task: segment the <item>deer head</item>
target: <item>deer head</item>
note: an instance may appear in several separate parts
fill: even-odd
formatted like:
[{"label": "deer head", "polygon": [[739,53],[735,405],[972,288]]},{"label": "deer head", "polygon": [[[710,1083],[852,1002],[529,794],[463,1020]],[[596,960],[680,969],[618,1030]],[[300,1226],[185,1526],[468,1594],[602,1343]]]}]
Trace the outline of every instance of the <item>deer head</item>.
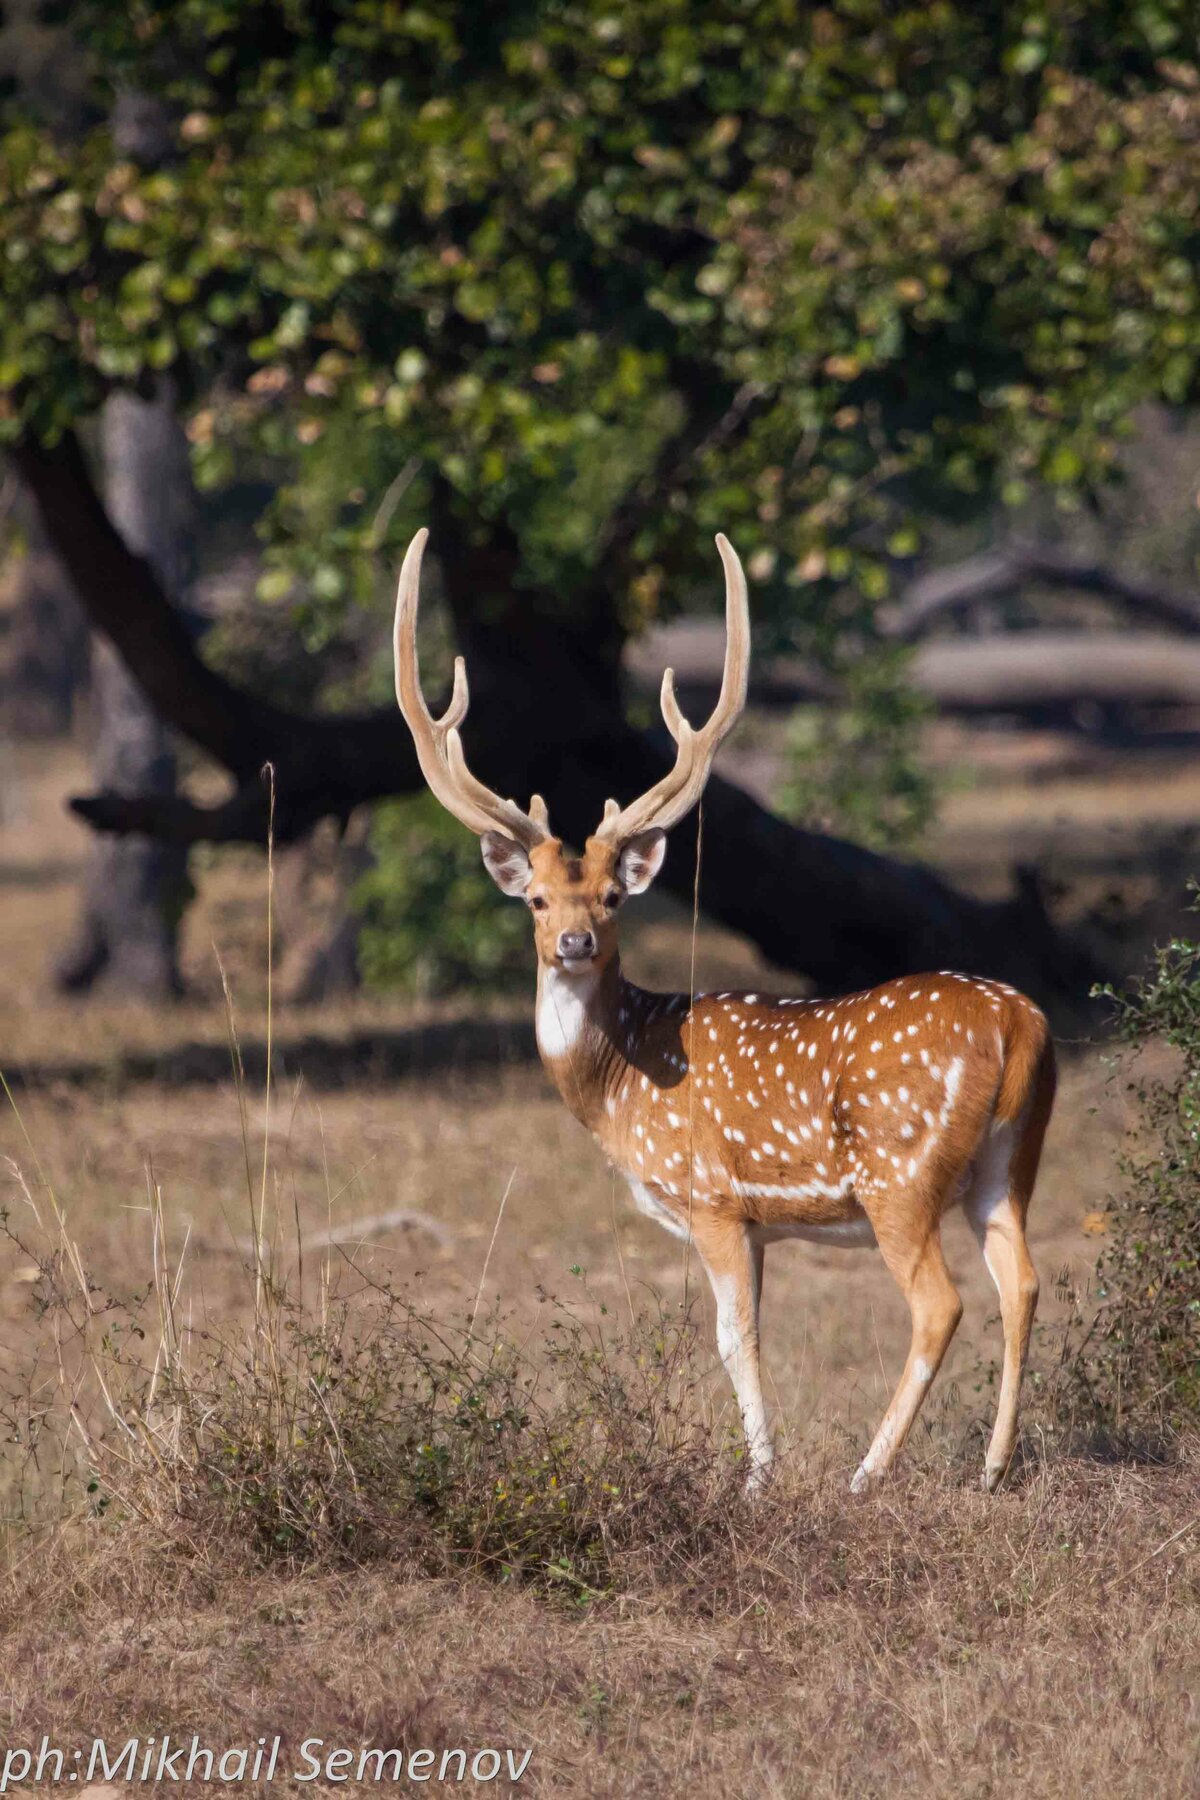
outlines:
[{"label": "deer head", "polygon": [[678,749],[672,770],[624,809],[610,799],[595,832],[587,840],[582,857],[571,856],[551,830],[544,799],[534,794],[527,812],[481,784],[466,767],[459,730],[469,703],[464,660],[457,657],[451,699],[440,720],[430,714],[421,691],[416,645],[420,569],[428,533],[423,528],[413,537],[400,572],[395,624],[396,699],[412,734],[424,779],[443,806],[480,838],[485,867],[503,893],[523,900],[532,914],[539,965],[566,975],[594,976],[614,960],[617,944],[617,914],[625,898],[645,892],[663,865],[667,832],[700,800],[717,748],[744,710],[749,670],[750,630],[746,582],[739,558],[723,534],[715,538],[725,571],[727,643],[722,685],[714,712],[698,730],[684,718],[676,701],[673,670],[666,669],[661,687],[661,712]]}]

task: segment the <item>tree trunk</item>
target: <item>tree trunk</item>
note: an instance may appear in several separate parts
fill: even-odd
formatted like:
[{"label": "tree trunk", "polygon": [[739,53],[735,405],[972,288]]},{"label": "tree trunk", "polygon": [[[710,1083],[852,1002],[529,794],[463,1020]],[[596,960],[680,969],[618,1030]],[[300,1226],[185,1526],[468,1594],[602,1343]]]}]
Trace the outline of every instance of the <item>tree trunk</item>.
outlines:
[{"label": "tree trunk", "polygon": [[88,636],[85,617],[62,563],[51,548],[33,507],[25,506],[22,520],[26,547],[15,570],[11,620],[7,635],[0,721],[5,736],[20,740],[62,736],[70,730],[75,699],[86,678],[88,663]]},{"label": "tree trunk", "polygon": [[[187,890],[186,850],[141,835],[96,840],[83,875],[81,911],[73,937],[56,967],[57,983],[70,992],[90,989],[100,982],[117,995],[160,1001],[182,991],[177,959],[177,928]],[[186,570],[190,484],[186,443],[175,414],[171,386],[165,380],[151,401],[117,393],[105,403],[102,426],[108,512],[131,551],[145,557],[174,602],[182,598]],[[92,764],[98,785],[109,792],[170,797],[176,790],[176,761],[168,732],[110,642],[98,636],[93,646],[93,693],[96,733]]]},{"label": "tree trunk", "polygon": [[[83,881],[82,910],[74,938],[57,966],[58,983],[69,990],[91,989],[100,979],[118,995],[161,1001],[182,991],[177,960],[177,929],[187,888],[186,851],[143,836],[102,842],[93,850]],[[118,391],[106,402],[101,419],[108,515],[131,551],[147,560],[170,602],[181,602],[187,575],[191,488],[187,443],[176,416],[174,383],[165,377],[148,400]],[[96,735],[93,762],[101,787],[119,793],[146,793],[169,800],[176,788],[175,755],[165,726],[108,640],[97,640],[93,665]],[[113,112],[113,140],[119,150],[142,165],[158,164],[169,152],[171,139],[161,102],[130,90],[118,91]]]}]

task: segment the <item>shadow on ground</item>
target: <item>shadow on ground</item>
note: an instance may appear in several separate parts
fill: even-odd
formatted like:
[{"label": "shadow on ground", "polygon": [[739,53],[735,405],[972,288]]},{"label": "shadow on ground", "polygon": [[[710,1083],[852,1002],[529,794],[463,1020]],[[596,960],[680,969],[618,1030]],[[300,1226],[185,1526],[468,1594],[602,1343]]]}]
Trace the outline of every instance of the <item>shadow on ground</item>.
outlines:
[{"label": "shadow on ground", "polygon": [[[272,1048],[274,1077],[278,1081],[302,1076],[323,1088],[382,1085],[396,1080],[435,1076],[447,1070],[529,1063],[537,1059],[533,1024],[496,1020],[465,1020],[358,1032],[342,1037],[307,1034],[294,1037],[276,1036]],[[84,1086],[152,1082],[171,1087],[226,1080],[231,1074],[231,1054],[226,1045],[195,1041],[152,1050],[121,1049],[111,1057],[29,1061],[5,1066],[4,1073],[11,1087],[39,1088],[61,1084]],[[262,1083],[266,1073],[267,1051],[265,1040],[253,1039],[239,1044],[244,1075],[250,1084]]]}]

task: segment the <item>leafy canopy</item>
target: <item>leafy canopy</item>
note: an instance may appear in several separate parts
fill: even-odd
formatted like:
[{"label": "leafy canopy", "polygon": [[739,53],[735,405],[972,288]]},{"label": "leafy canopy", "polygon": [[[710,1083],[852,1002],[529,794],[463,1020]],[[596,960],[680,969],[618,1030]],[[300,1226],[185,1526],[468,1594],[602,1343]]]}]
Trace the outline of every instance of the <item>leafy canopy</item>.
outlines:
[{"label": "leafy canopy", "polygon": [[[66,9],[92,69],[86,116],[68,135],[15,92],[4,98],[0,159],[0,434],[51,440],[94,410],[110,387],[172,369],[186,398],[200,476],[219,484],[251,443],[285,473],[263,598],[284,599],[300,572],[317,604],[337,610],[371,570],[366,552],[402,537],[424,509],[432,470],[447,482],[466,530],[512,529],[540,604],[565,610],[603,568],[629,625],[657,609],[666,577],[699,570],[710,583],[709,532],[734,532],[760,588],[755,607],[825,654],[868,627],[894,562],[917,549],[913,518],[1021,496],[1033,480],[1072,496],[1105,478],[1132,408],[1150,396],[1186,402],[1197,390],[1200,108],[1193,7],[1184,0],[1033,0],[990,6],[851,0],[816,9],[792,0],[536,0],[428,6],[383,0],[136,0]],[[173,144],[156,166],[140,166],[113,146],[110,103],[121,85],[165,99]],[[390,510],[378,502],[400,471]]]}]

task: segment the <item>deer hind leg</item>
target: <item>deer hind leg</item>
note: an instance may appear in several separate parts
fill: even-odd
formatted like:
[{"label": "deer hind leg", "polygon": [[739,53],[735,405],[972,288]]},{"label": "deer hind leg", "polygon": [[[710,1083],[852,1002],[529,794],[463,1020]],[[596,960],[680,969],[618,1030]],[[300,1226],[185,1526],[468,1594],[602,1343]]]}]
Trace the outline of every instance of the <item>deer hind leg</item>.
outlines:
[{"label": "deer hind leg", "polygon": [[739,1221],[714,1221],[702,1229],[697,1219],[693,1238],[710,1281],[717,1307],[717,1343],[720,1357],[735,1391],[744,1428],[749,1467],[746,1484],[748,1493],[760,1490],[768,1481],[774,1453],[761,1390],[758,1325],[763,1257],[762,1247],[752,1241],[748,1228]]},{"label": "deer hind leg", "polygon": [[1020,1140],[1013,1124],[995,1124],[963,1205],[999,1295],[1004,1341],[1003,1369],[996,1418],[985,1461],[983,1485],[987,1492],[995,1491],[1009,1467],[1017,1440],[1019,1397],[1039,1290],[1038,1278],[1028,1250],[1025,1232],[1025,1218],[1040,1151],[1040,1131],[1035,1145]]},{"label": "deer hind leg", "polygon": [[914,1222],[914,1231],[890,1229],[883,1219],[875,1224],[883,1258],[908,1301],[912,1324],[910,1348],[901,1379],[869,1449],[851,1481],[852,1492],[859,1493],[890,1467],[904,1442],[936,1374],[962,1314],[962,1303],[945,1264],[936,1217]]}]

